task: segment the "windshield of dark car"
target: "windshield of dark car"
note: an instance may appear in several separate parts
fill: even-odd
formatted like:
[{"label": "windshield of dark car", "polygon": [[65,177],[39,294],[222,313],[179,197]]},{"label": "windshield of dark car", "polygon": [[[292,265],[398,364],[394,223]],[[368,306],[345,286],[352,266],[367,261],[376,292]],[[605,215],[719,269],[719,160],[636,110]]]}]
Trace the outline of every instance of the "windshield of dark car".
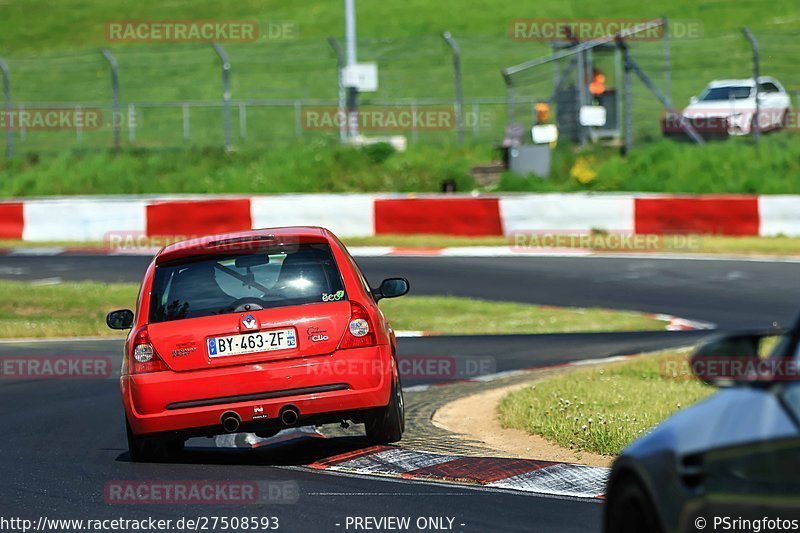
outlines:
[{"label": "windshield of dark car", "polygon": [[247,254],[204,256],[175,263],[162,264],[156,267],[151,295],[150,322],[160,322],[230,313],[249,303],[253,309],[270,308],[346,299],[342,279],[328,244],[300,244]]},{"label": "windshield of dark car", "polygon": [[699,101],[721,101],[733,99],[745,99],[750,97],[752,91],[752,87],[746,86],[733,86],[729,87],[718,87],[706,89],[700,97]]}]

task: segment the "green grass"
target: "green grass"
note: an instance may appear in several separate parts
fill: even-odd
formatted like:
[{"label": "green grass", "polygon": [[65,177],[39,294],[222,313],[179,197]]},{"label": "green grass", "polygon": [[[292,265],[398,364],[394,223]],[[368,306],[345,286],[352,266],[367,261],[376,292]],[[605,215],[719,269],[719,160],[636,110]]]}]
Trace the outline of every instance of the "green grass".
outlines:
[{"label": "green grass", "polygon": [[[407,133],[413,148],[382,161],[335,145],[336,134],[296,130],[295,101],[336,101],[336,62],[325,38],[344,34],[341,2],[246,0],[229,5],[209,0],[162,2],[151,0],[110,4],[101,0],[30,0],[3,4],[0,26],[4,46],[0,54],[11,65],[13,102],[48,105],[75,101],[104,108],[105,127],[84,133],[80,143],[75,132],[28,132],[26,140],[15,134],[18,153],[29,155],[10,162],[0,158],[0,197],[25,195],[186,192],[438,191],[443,179],[455,179],[462,192],[476,187],[467,172],[471,165],[498,157],[490,148],[500,140],[507,120],[505,104],[481,104],[479,111],[487,120],[465,136],[474,147],[456,148],[454,131]],[[665,15],[675,23],[688,22],[702,26],[701,39],[672,39],[672,98],[680,106],[713,78],[749,76],[751,53],[740,30],[745,24],[754,29],[762,47],[762,72],[776,76],[790,89],[800,88],[800,74],[795,66],[797,38],[788,32],[795,31],[800,5],[790,0],[778,0],[765,9],[759,0],[730,2],[682,0],[647,5],[627,0],[591,2],[545,0],[532,8],[511,0],[443,0],[439,2],[415,0],[401,3],[362,2],[358,4],[359,60],[380,63],[380,91],[362,95],[362,104],[384,100],[433,98],[449,100],[453,96],[451,53],[439,34],[448,29],[458,38],[462,54],[463,85],[466,98],[505,97],[501,68],[549,53],[546,43],[512,41],[507,34],[511,21],[522,18],[563,19],[650,18]],[[617,149],[605,146],[579,151],[561,141],[555,155],[552,180],[529,179],[508,174],[494,191],[628,190],[679,192],[799,192],[800,148],[791,133],[771,136],[757,149],[749,141],[714,143],[704,148],[657,141],[661,106],[637,79],[633,83],[634,153],[627,159],[617,156]],[[217,107],[191,107],[189,140],[184,140],[181,108],[137,107],[135,140],[129,142],[127,116],[123,122],[123,154],[98,153],[111,145],[109,68],[98,50],[109,47],[119,62],[122,107],[126,112],[128,103],[221,101],[219,61],[207,43],[108,43],[104,34],[108,21],[191,19],[288,21],[300,28],[297,39],[224,44],[231,60],[233,100],[286,99],[284,108],[247,107],[247,138],[240,138],[239,108],[233,108],[232,127],[236,154],[201,148],[223,144],[222,109]],[[631,53],[660,88],[664,85],[662,42],[636,42]],[[552,67],[547,64],[516,91],[520,97],[546,99],[552,87]],[[579,156],[597,177],[585,184],[575,179],[571,172]],[[520,103],[516,120],[530,123],[530,105]],[[594,59],[611,75],[611,58],[598,53]],[[179,145],[182,150],[159,151]]]},{"label": "green grass", "polygon": [[[655,236],[658,246],[654,249],[623,249],[607,248],[599,251],[627,253],[649,252],[662,253],[715,254],[762,256],[800,256],[800,237],[737,237],[706,235],[690,235],[674,237]],[[443,235],[393,235],[389,234],[366,237],[346,237],[342,239],[348,247],[381,246],[415,249],[455,247],[514,246],[510,237],[467,237]],[[104,248],[109,244],[101,242],[35,241],[5,240],[0,239],[0,248],[62,247],[81,248]],[[169,243],[170,239],[160,238],[153,241],[153,248]],[[520,251],[521,255],[535,254],[537,250],[532,248],[527,251]],[[568,239],[565,244],[576,243]],[[649,236],[639,236],[645,239]]]},{"label": "green grass", "polygon": [[[658,247],[654,249],[606,249],[602,251],[626,253],[646,252],[667,253],[751,255],[771,255],[782,256],[800,255],[800,237],[744,237],[705,235],[689,235],[685,236],[655,236]],[[368,237],[352,237],[343,239],[347,246],[384,246],[418,248],[461,247],[478,246],[514,246],[513,237],[466,237],[442,235],[380,235]],[[565,240],[566,244],[578,244],[573,240]],[[614,241],[603,241],[601,237],[595,244]],[[35,246],[38,244],[28,242],[24,246]],[[529,249],[530,254],[534,254],[537,250]],[[646,240],[648,236],[639,236]],[[526,242],[531,242],[531,235]]]},{"label": "green grass", "polygon": [[502,334],[547,333],[650,330],[663,328],[664,323],[645,316],[641,314],[595,308],[561,308],[513,303],[494,302],[451,296],[445,297],[412,296],[404,298],[383,301],[381,305],[396,330],[421,330],[452,334]]},{"label": "green grass", "polygon": [[[410,296],[394,300],[386,300],[381,304],[396,330],[425,330],[453,334],[501,333],[534,333],[553,332],[663,329],[663,323],[635,313],[597,309],[554,308],[520,304],[483,301],[452,297],[433,297]],[[132,284],[110,284],[87,282],[40,285],[24,282],[0,281],[0,292],[5,295],[0,305],[0,338],[30,338],[84,336],[120,336],[119,332],[108,329],[105,324],[105,315],[109,310],[134,307],[138,287]]]},{"label": "green grass", "polygon": [[111,309],[130,308],[134,306],[138,287],[133,284],[108,284],[93,282],[83,282],[46,285],[38,285],[26,282],[0,281],[0,292],[4,296],[0,302],[0,338],[31,338],[85,336],[116,336],[120,334],[107,328],[105,324],[105,316]]},{"label": "green grass", "polygon": [[563,447],[607,455],[616,455],[627,445],[679,409],[686,407],[710,395],[715,390],[693,378],[670,379],[662,375],[660,364],[667,359],[674,361],[679,357],[688,357],[686,352],[644,356],[632,361],[580,369],[541,380],[528,387],[512,392],[502,399],[498,407],[502,426],[517,428],[546,438]]},{"label": "green grass", "polygon": [[472,181],[468,174],[469,163],[483,157],[470,148],[453,149],[451,158],[436,157],[440,149],[420,146],[405,153],[395,153],[383,162],[376,162],[373,152],[315,142],[306,144],[298,143],[282,150],[229,153],[216,149],[183,151],[129,152],[119,154],[99,153],[65,154],[0,161],[0,196],[78,194],[195,193],[241,193],[391,191],[438,191],[442,180],[454,179],[461,190],[471,188]]},{"label": "green grass", "polygon": [[[414,144],[404,153],[389,153],[346,147],[324,140],[283,144],[273,150],[246,150],[230,153],[214,148],[163,151],[131,150],[116,154],[105,151],[66,152],[58,154],[31,154],[12,159],[0,159],[0,197],[37,196],[70,194],[201,193],[366,192],[440,192],[443,180],[454,180],[458,191],[525,192],[629,191],[683,193],[800,194],[800,147],[795,132],[782,132],[765,136],[758,147],[743,138],[697,146],[665,140],[640,146],[627,158],[602,147],[579,151],[564,143],[554,153],[551,178],[542,179],[505,173],[498,184],[480,188],[469,173],[471,167],[497,157],[489,146],[473,144],[462,147],[454,145]],[[574,175],[576,164],[593,173],[592,180],[581,182]]]},{"label": "green grass", "polygon": [[[580,152],[569,149],[560,151],[554,161],[552,177],[547,180],[529,178],[507,173],[495,190],[504,191],[526,191],[549,192],[572,191],[631,191],[677,193],[784,194],[800,192],[800,147],[796,131],[783,131],[765,135],[759,145],[754,145],[751,139],[733,138],[726,141],[710,142],[703,146],[663,139],[656,142],[638,145],[627,158],[618,153],[596,146]],[[589,181],[581,182],[574,175],[573,170],[579,158],[594,176]]]}]

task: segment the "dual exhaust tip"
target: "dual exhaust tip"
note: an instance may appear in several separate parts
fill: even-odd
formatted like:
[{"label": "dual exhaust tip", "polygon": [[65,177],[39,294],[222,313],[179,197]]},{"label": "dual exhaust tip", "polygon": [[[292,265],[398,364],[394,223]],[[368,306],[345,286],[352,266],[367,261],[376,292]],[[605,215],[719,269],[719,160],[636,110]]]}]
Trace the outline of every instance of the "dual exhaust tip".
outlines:
[{"label": "dual exhaust tip", "polygon": [[[234,433],[238,431],[242,423],[241,417],[234,411],[228,411],[223,413],[220,420],[223,430],[227,433]],[[288,427],[293,426],[298,422],[300,415],[298,408],[292,405],[285,405],[279,412],[279,417],[283,425]]]}]

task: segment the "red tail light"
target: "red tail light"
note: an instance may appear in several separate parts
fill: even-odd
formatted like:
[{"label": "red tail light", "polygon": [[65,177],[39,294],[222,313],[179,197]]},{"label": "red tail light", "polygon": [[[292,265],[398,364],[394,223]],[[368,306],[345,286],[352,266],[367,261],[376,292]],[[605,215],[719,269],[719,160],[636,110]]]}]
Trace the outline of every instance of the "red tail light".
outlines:
[{"label": "red tail light", "polygon": [[164,371],[169,369],[160,357],[151,343],[148,335],[147,326],[143,326],[135,334],[130,344],[130,348],[128,366],[131,374],[137,374],[153,372]]},{"label": "red tail light", "polygon": [[346,349],[373,346],[377,344],[377,340],[376,333],[367,313],[365,309],[361,304],[351,301],[351,314],[347,329],[338,349]]}]

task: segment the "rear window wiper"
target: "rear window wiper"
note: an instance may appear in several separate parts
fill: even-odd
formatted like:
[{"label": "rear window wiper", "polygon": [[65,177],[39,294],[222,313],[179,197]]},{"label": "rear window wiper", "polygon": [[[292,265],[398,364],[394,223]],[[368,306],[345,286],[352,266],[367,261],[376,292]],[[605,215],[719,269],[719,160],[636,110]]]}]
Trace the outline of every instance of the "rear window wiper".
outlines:
[{"label": "rear window wiper", "polygon": [[265,295],[270,292],[270,289],[263,285],[257,282],[253,279],[249,279],[248,276],[240,274],[237,272],[225,266],[215,262],[214,267],[231,276],[237,279],[246,285],[254,289],[261,291]]}]

